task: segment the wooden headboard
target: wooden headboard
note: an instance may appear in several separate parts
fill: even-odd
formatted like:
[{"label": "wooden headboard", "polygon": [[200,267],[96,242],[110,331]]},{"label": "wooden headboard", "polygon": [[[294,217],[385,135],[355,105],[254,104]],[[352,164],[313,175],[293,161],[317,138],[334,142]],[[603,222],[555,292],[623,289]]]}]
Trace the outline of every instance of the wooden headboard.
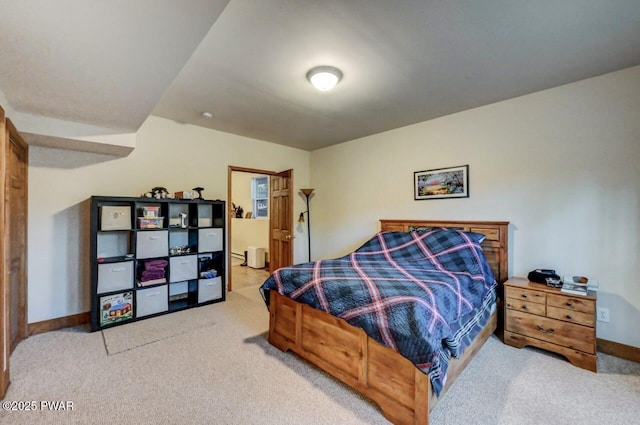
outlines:
[{"label": "wooden headboard", "polygon": [[484,234],[486,238],[482,245],[486,257],[500,286],[498,293],[501,298],[502,294],[502,283],[508,279],[508,228],[509,222],[501,221],[451,221],[429,220],[399,220],[381,219],[381,231],[401,231],[406,232],[417,229],[424,228],[432,228],[439,227],[452,228]]}]

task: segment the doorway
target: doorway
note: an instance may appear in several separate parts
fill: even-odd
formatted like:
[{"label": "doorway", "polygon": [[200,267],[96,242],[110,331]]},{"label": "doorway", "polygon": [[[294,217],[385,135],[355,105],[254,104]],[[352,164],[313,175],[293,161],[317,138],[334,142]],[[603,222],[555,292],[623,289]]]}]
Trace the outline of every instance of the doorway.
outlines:
[{"label": "doorway", "polygon": [[[286,223],[289,228],[292,222],[291,208],[272,208],[282,203],[277,198],[275,203],[271,187],[274,178],[278,178],[279,174],[272,171],[229,166],[228,171],[228,208],[229,218],[227,227],[229,236],[228,262],[229,266],[228,281],[228,290],[260,284],[267,278],[276,265],[282,266],[282,249],[273,250],[274,235],[278,235],[280,223]],[[292,242],[286,247],[285,262],[292,258]],[[287,185],[293,180],[289,178]],[[292,169],[286,173],[292,174]],[[291,236],[286,240],[291,241]]]}]

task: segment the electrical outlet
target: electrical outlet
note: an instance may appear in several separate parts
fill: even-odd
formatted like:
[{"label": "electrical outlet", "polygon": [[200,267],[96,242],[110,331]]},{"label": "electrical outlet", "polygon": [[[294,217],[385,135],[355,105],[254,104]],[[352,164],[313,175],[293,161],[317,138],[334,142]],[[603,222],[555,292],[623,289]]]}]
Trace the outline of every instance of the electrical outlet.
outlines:
[{"label": "electrical outlet", "polygon": [[607,324],[610,320],[610,312],[608,308],[601,307],[597,307],[597,320],[603,322],[607,322]]}]

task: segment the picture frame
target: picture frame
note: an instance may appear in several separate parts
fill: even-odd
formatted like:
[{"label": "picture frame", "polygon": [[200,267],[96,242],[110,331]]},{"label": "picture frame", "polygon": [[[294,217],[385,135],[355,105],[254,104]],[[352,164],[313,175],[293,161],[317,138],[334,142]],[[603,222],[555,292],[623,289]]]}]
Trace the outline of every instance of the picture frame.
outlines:
[{"label": "picture frame", "polygon": [[452,167],[435,169],[418,171],[414,172],[414,199],[419,200],[461,198],[469,197],[469,165],[463,165]]}]

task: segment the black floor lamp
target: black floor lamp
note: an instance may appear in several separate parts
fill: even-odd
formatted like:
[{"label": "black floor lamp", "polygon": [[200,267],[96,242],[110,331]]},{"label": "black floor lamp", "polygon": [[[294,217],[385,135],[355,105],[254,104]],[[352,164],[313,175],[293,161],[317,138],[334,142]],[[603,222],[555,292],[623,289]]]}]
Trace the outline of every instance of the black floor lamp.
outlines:
[{"label": "black floor lamp", "polygon": [[304,223],[305,221],[304,214],[307,213],[307,225],[308,247],[308,261],[311,262],[310,241],[310,224],[309,201],[309,196],[313,193],[314,189],[301,189],[301,192],[305,195],[306,199],[306,211],[300,213],[298,223]]}]

